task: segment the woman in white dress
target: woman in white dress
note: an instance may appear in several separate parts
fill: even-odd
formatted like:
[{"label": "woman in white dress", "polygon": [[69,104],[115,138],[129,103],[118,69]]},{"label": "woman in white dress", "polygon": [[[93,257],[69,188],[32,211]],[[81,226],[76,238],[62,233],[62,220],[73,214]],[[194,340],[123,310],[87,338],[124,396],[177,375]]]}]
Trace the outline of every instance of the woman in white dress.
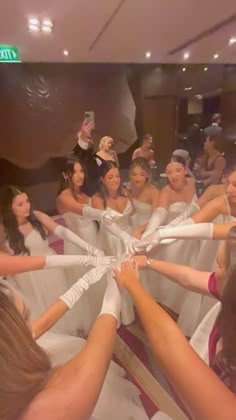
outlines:
[{"label": "woman in white dress", "polygon": [[[32,211],[30,202],[27,194],[16,187],[10,186],[6,186],[2,191],[1,195],[0,208],[5,235],[6,246],[8,250],[9,254],[15,255],[26,254],[34,256],[41,255],[52,256],[56,253],[49,247],[46,237],[47,230],[62,238],[64,233],[77,242],[81,243],[86,246],[82,241],[71,232],[54,222],[50,217],[43,213],[38,211]],[[14,276],[15,285],[22,293],[30,306],[32,318],[36,318],[44,310],[61,294],[68,289],[67,279],[63,268],[54,268],[49,271],[42,271],[28,272],[26,275],[18,274]],[[81,322],[78,316],[78,308],[75,307],[72,312],[66,315],[56,326],[56,330],[63,333],[76,334]],[[79,256],[76,256],[71,265],[94,265],[108,261],[102,257]]]},{"label": "woman in white dress", "polygon": [[[196,199],[195,190],[195,184],[193,179],[185,176],[187,171],[184,160],[180,157],[171,157],[171,161],[166,165],[166,172],[168,180],[168,184],[160,191],[159,206],[154,212],[144,233],[143,237],[147,236],[155,230],[158,226],[167,224],[179,215]],[[165,276],[159,275],[153,275],[152,290],[152,296],[158,301],[176,313],[179,314],[185,300],[188,299],[191,293],[185,290],[180,286],[169,281]],[[184,265],[195,266],[195,261],[199,246],[198,241],[188,241],[187,246],[185,241],[179,240],[170,245],[163,245],[160,249],[152,250],[151,256],[163,260],[180,263]],[[187,336],[190,332],[188,330],[188,319],[186,319],[186,325],[182,327]]]},{"label": "woman in white dress", "polygon": [[[35,322],[30,325],[29,320],[29,310],[19,295],[11,290],[4,282],[0,282],[0,335],[1,359],[0,370],[1,374],[0,397],[0,418],[19,418],[23,420],[28,420],[39,418],[80,420],[90,418],[96,420],[125,419],[148,420],[140,400],[138,389],[124,378],[125,374],[124,370],[114,363],[110,365],[116,333],[117,320],[120,308],[120,294],[114,278],[109,278],[100,314],[94,324],[87,341],[76,337],[48,333],[39,340],[37,345],[35,341],[67,311],[75,301],[80,295],[74,286],[50,306]],[[8,257],[16,260],[19,271],[38,269],[42,266],[42,257]],[[86,274],[89,286],[90,281],[97,281],[101,274],[100,267],[93,269],[95,275]],[[3,268],[4,274],[11,274],[15,272],[10,265],[9,269]],[[76,285],[80,288],[81,281]],[[0,272],[2,271],[0,257]],[[33,259],[33,262],[27,261]],[[45,348],[46,352],[41,347]]]},{"label": "woman in white dress", "polygon": [[[130,245],[136,243],[137,239],[131,237],[133,229],[131,223],[130,218],[134,213],[134,207],[128,190],[121,185],[121,181],[119,169],[114,161],[107,161],[103,166],[103,170],[100,182],[100,189],[98,193],[92,197],[92,204],[95,209],[104,210],[110,209],[120,213],[122,215],[117,222],[109,225],[102,224],[100,227],[101,240],[103,244],[103,249],[106,251],[107,255],[114,255],[117,257],[121,257],[125,252],[129,253]],[[126,325],[130,324],[134,319],[134,313],[132,301],[126,290],[122,294],[122,308],[121,312],[122,316],[122,322]]]}]

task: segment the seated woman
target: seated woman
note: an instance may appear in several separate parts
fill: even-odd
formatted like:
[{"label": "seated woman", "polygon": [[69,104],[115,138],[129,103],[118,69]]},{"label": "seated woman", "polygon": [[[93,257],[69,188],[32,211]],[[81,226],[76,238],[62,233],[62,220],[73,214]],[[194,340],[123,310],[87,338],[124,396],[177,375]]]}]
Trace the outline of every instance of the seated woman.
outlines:
[{"label": "seated woman", "polygon": [[[47,418],[51,420],[68,419],[73,420],[92,419],[117,420],[121,419],[128,420],[132,417],[139,420],[148,419],[138,397],[139,390],[124,378],[124,371],[113,363],[110,365],[116,333],[117,320],[120,308],[120,294],[113,277],[109,277],[106,291],[100,313],[92,328],[87,341],[73,336],[50,334],[51,340],[42,340],[42,345],[48,345],[48,341],[60,349],[61,357],[64,361],[62,366],[52,367],[49,354],[36,343],[34,339],[39,337],[63,316],[80,297],[86,288],[99,279],[107,268],[97,267],[81,278],[75,285],[56,301],[36,320],[30,325],[28,308],[19,295],[10,288],[6,282],[0,282],[0,325],[1,359],[0,370],[1,374],[0,395],[0,418],[10,419],[17,418],[24,420]],[[45,257],[20,257],[0,256],[0,272],[6,275],[21,271],[31,270],[43,268],[45,261]]]},{"label": "seated woman", "polygon": [[201,180],[205,187],[206,187],[212,184],[217,184],[221,182],[222,175],[225,168],[225,159],[222,153],[222,145],[221,136],[218,131],[216,133],[213,126],[212,129],[208,134],[205,141],[204,146],[204,155],[201,161],[200,165],[198,165],[197,169],[195,168],[194,174],[198,180]]},{"label": "seated woman", "polygon": [[[234,227],[234,231],[230,232],[229,241],[226,245],[226,255],[219,262],[219,274],[221,270],[221,282],[216,281],[215,277],[211,275],[208,282],[208,274],[200,281],[195,276],[192,281],[188,276],[184,279],[196,289],[199,288],[207,293],[213,293],[216,297],[221,299],[222,308],[210,337],[209,356],[210,368],[203,362],[195,352],[176,324],[164,310],[145,292],[139,281],[139,275],[136,264],[127,261],[122,263],[120,272],[116,269],[116,276],[119,286],[127,289],[134,300],[139,316],[156,359],[188,411],[191,419],[213,419],[220,420],[236,418],[236,405],[235,394],[236,390],[235,347],[235,290],[236,268],[235,263],[236,251],[235,244],[236,232]],[[227,276],[223,275],[225,257],[229,259],[229,266]],[[159,264],[149,260],[151,267]],[[204,383],[204,393],[201,392]]]},{"label": "seated woman", "polygon": [[114,161],[119,167],[119,163],[117,155],[115,151],[115,150],[112,149],[113,145],[113,140],[111,137],[107,136],[103,137],[102,137],[99,144],[99,150],[96,154],[96,156],[98,156],[103,160],[108,161]]},{"label": "seated woman", "polygon": [[[64,239],[65,237],[69,240],[79,245],[84,249],[88,250],[89,245],[67,229],[59,225],[47,215],[39,211],[32,211],[31,205],[28,195],[23,191],[16,187],[10,186],[5,186],[1,192],[0,211],[1,212],[5,238],[5,246],[10,254],[15,255],[26,254],[35,256],[39,255],[52,256],[51,261],[57,261],[57,257],[54,252],[49,246],[46,237],[47,231],[53,232],[58,237]],[[33,318],[36,317],[61,294],[68,288],[67,280],[64,269],[63,264],[61,264],[61,268],[53,268],[49,275],[47,270],[41,271],[29,272],[25,274],[16,274],[14,277],[15,286],[21,291],[25,298],[29,303]],[[74,308],[72,312],[67,314],[57,325],[56,329],[61,332],[75,334],[79,327],[77,313],[78,308]],[[103,262],[110,265],[108,257],[96,257],[81,255],[77,255],[73,257],[66,257],[70,265],[95,265]],[[95,247],[90,247],[89,250],[96,251]]]}]

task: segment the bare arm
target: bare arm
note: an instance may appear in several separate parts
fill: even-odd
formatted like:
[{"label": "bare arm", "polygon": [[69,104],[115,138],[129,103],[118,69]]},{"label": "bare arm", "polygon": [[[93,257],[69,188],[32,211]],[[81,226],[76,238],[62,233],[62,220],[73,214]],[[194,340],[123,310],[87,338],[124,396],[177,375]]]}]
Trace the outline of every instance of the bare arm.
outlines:
[{"label": "bare arm", "polygon": [[180,330],[177,325],[166,312],[148,295],[139,282],[139,277],[137,271],[129,261],[122,264],[121,274],[116,272],[117,280],[120,286],[126,287],[133,299],[141,321],[155,357],[166,375],[174,386],[178,395],[183,402],[194,420],[207,420],[211,419],[220,420],[228,419],[233,420],[236,416],[236,403],[235,396],[200,358],[191,347],[189,343]]},{"label": "bare arm", "polygon": [[104,314],[97,318],[92,328],[85,346],[82,351],[69,361],[54,374],[43,392],[39,393],[23,417],[24,420],[41,420],[43,413],[47,412],[47,417],[51,420],[63,420],[67,418],[71,420],[87,420],[91,415],[98,399],[112,355],[116,331],[116,320],[112,315]]},{"label": "bare arm", "polygon": [[202,208],[191,217],[195,223],[201,223],[213,221],[219,214],[224,214],[225,204],[224,196],[220,196],[209,202]]},{"label": "bare arm", "polygon": [[227,236],[230,229],[234,226],[236,226],[236,221],[232,222],[228,222],[217,224],[213,224],[213,239],[216,240],[222,240],[226,239]]},{"label": "bare arm", "polygon": [[62,300],[58,299],[58,300],[49,306],[46,311],[45,311],[35,320],[31,322],[31,326],[33,335],[35,339],[37,339],[52,327],[65,313],[69,309],[68,307]]},{"label": "bare arm", "polygon": [[[149,267],[153,270],[164,275],[174,282],[180,285],[189,290],[206,295],[211,295],[208,290],[208,282],[211,272],[204,272],[197,270],[187,266],[176,264],[169,262],[150,259],[149,260],[151,263]],[[145,256],[138,255],[133,257],[137,264],[139,269],[144,269],[147,265],[147,257]]]},{"label": "bare arm", "polygon": [[225,185],[223,184],[221,185],[210,185],[199,198],[198,197],[197,203],[200,208],[204,207],[205,204],[217,197],[225,194]]},{"label": "bare arm", "polygon": [[94,195],[92,198],[92,207],[96,208],[94,209],[104,210],[104,204],[102,198],[97,195]]},{"label": "bare arm", "polygon": [[1,254],[0,257],[0,274],[4,276],[7,275],[12,275],[25,272],[28,271],[39,270],[44,268],[46,261],[46,256],[11,256],[3,254]]},{"label": "bare arm", "polygon": [[51,232],[55,232],[54,231],[58,225],[53,219],[46,214],[40,211],[34,211],[34,213],[38,219],[47,230]]}]

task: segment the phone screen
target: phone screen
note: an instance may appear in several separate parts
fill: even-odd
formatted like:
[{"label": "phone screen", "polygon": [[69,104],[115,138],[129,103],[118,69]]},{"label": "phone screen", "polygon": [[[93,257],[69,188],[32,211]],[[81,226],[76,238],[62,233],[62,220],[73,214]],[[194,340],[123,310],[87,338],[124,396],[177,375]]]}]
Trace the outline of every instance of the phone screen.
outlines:
[{"label": "phone screen", "polygon": [[95,115],[94,111],[86,111],[85,114],[85,120],[89,122],[91,121],[91,123],[92,121],[95,127]]}]

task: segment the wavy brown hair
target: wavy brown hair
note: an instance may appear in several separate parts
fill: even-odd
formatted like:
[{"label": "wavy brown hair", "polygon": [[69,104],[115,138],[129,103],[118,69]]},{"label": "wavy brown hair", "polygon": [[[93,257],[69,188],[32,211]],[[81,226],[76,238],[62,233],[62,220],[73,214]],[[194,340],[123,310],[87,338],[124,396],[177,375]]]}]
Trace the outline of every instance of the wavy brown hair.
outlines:
[{"label": "wavy brown hair", "polygon": [[34,398],[45,386],[52,371],[50,360],[47,355],[38,345],[33,338],[31,333],[22,316],[16,308],[14,298],[12,291],[7,284],[0,283],[0,379],[0,419],[11,420],[18,418]]}]

